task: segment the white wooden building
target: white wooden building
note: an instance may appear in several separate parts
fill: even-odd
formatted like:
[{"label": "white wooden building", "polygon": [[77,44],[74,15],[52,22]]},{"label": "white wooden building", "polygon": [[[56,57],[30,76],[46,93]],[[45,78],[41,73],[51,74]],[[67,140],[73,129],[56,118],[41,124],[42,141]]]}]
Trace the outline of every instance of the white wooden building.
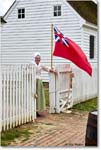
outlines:
[{"label": "white wooden building", "polygon": [[[2,56],[1,55],[2,55],[1,48],[1,29],[3,24],[7,22],[2,18],[4,17],[0,16],[0,84],[1,86],[1,65],[2,59],[1,61]],[[0,95],[1,93],[1,87],[0,89]],[[1,94],[0,96],[1,98]]]},{"label": "white wooden building", "polygon": [[[73,68],[75,75],[74,79],[72,83],[72,88],[70,88],[70,84],[71,80],[69,71],[64,70],[63,77],[60,70],[67,66],[61,64],[71,63],[69,61],[62,58],[54,57],[54,65],[58,64],[58,72],[60,72],[56,78],[54,74],[50,75],[49,93],[50,91],[50,112],[54,114],[54,110],[59,113],[64,111],[64,108],[68,109],[73,105],[80,102],[97,96],[97,32],[97,5],[91,1],[78,1],[56,0],[16,0],[1,20],[0,24],[1,36],[1,56],[2,68],[2,80],[0,80],[2,83],[2,92],[0,91],[2,99],[2,106],[0,115],[2,119],[0,125],[2,125],[4,131],[5,130],[11,128],[35,119],[36,117],[36,101],[33,95],[35,92],[35,88],[36,83],[35,76],[35,70],[31,69],[35,66],[28,67],[30,66],[24,65],[32,62],[33,56],[33,52],[40,52],[42,56],[42,61],[45,65],[50,66],[51,58],[51,24],[58,27],[64,35],[69,37],[73,40],[83,49],[87,56],[93,67],[93,74],[92,78],[88,76],[89,75],[78,68]],[[48,74],[43,72],[43,79],[48,82]],[[19,64],[14,66],[12,65],[4,65],[7,64]],[[54,83],[53,79],[56,80]]]},{"label": "white wooden building", "polygon": [[[51,59],[51,24],[58,27],[65,36],[69,37],[77,43],[83,49],[87,56],[90,62],[95,65],[97,64],[97,25],[96,20],[97,20],[96,16],[97,12],[97,5],[91,1],[77,1],[57,0],[16,0],[4,16],[4,20],[7,22],[3,24],[2,29],[2,37],[1,41],[2,45],[2,63],[5,64],[16,64],[29,63],[32,61],[33,57],[33,52],[40,52],[42,56],[42,61],[45,65],[50,66]],[[67,63],[70,62],[66,60],[61,58],[56,57],[55,56],[53,61],[54,65],[61,63]],[[89,13],[86,17],[86,10],[81,7],[85,5],[85,2],[88,6]],[[43,78],[45,81],[49,79],[47,73],[43,73]],[[78,4],[76,3],[79,3],[79,9],[77,8]],[[92,47],[92,53],[90,50]],[[92,18],[95,17],[95,20]]]}]

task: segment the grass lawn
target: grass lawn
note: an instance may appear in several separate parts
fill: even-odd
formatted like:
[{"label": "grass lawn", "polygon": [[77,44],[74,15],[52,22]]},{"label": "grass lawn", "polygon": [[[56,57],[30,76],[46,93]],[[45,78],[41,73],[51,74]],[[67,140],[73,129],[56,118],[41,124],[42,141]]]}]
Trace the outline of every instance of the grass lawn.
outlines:
[{"label": "grass lawn", "polygon": [[1,146],[7,146],[13,141],[15,140],[13,139],[16,139],[22,136],[23,136],[27,139],[29,137],[30,133],[28,130],[21,130],[18,128],[13,128],[15,129],[11,129],[7,131],[1,133]]},{"label": "grass lawn", "polygon": [[97,103],[98,105],[98,101],[97,100],[99,99],[96,98],[95,98],[88,100],[88,101],[77,104],[72,107],[73,110],[88,111],[89,112],[98,108]]}]

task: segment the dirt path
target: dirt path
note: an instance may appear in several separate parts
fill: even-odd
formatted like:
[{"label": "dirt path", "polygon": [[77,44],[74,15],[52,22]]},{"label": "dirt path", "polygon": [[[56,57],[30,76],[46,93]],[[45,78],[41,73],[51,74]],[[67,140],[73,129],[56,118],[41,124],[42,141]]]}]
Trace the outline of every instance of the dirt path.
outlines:
[{"label": "dirt path", "polygon": [[68,113],[54,114],[50,114],[47,112],[43,113],[46,115],[44,117],[40,117],[37,119],[36,119],[35,123],[30,123],[22,126],[19,128],[23,128],[28,129],[29,132],[31,132],[30,136],[27,138],[23,138],[17,139],[13,142],[12,142],[10,146],[18,146],[23,147],[21,146],[36,147],[58,147],[65,146],[63,147],[72,146],[81,146],[81,147],[85,145],[85,138],[86,128],[88,113],[81,112],[77,112],[73,111],[72,113],[66,114]]}]

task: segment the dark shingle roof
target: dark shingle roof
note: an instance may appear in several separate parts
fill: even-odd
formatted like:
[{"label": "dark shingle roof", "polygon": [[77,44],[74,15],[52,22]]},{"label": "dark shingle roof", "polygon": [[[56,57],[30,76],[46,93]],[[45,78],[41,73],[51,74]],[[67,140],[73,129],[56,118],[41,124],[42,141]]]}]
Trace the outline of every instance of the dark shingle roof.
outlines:
[{"label": "dark shingle roof", "polygon": [[97,4],[93,3],[95,2],[89,1],[67,1],[79,14],[79,15],[85,19],[85,20],[89,22],[97,25]]}]

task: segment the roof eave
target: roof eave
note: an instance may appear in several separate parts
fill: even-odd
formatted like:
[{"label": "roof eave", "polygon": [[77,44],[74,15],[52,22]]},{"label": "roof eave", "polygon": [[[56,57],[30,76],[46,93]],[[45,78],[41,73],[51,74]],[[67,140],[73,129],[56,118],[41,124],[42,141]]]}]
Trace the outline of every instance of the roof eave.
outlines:
[{"label": "roof eave", "polygon": [[0,17],[2,23],[7,23],[4,19],[3,17]]},{"label": "roof eave", "polygon": [[80,27],[82,27],[85,23],[86,25],[86,20],[85,19],[81,17],[80,22]]},{"label": "roof eave", "polygon": [[83,26],[93,29],[97,30],[98,29],[97,25],[86,21],[84,25],[83,23]]},{"label": "roof eave", "polygon": [[70,7],[78,18],[79,18],[80,22],[80,27],[84,26],[82,25],[85,24],[86,20],[81,16],[80,15],[68,2],[67,0],[64,0],[64,3]]}]

